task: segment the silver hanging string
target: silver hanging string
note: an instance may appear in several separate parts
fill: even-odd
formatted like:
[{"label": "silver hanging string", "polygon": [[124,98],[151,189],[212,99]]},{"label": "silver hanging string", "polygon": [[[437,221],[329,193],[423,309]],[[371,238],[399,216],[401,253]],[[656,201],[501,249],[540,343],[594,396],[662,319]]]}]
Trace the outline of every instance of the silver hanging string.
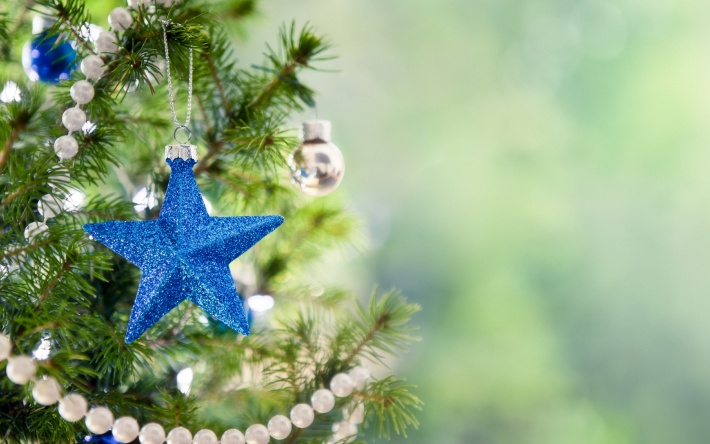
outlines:
[{"label": "silver hanging string", "polygon": [[[190,46],[189,51],[188,90],[186,119],[184,124],[180,124],[177,117],[174,104],[174,99],[170,67],[170,61],[167,34],[167,25],[172,22],[168,20],[161,20],[164,40],[166,66],[166,70],[168,86],[169,102],[172,115],[176,128],[174,132],[174,138],[179,143],[187,143],[191,138],[191,132],[188,127],[190,123],[192,106],[193,78],[193,51]],[[187,135],[187,141],[178,141],[177,134],[179,130],[185,131]]]}]

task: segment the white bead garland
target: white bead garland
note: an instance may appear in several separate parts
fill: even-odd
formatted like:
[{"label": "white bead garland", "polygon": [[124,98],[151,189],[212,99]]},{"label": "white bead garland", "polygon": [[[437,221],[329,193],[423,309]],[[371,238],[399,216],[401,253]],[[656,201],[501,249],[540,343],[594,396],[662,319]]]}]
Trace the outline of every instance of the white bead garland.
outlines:
[{"label": "white bead garland", "polygon": [[341,421],[343,422],[336,423],[333,428],[335,433],[334,432],[333,438],[336,442],[340,442],[346,438],[349,438],[344,442],[348,443],[353,442],[355,439],[358,431],[357,426],[347,421]]},{"label": "white bead garland", "polygon": [[33,397],[39,404],[47,406],[57,403],[61,397],[61,388],[55,379],[51,377],[47,377],[47,378],[36,381],[32,390]]},{"label": "white bead garland", "polygon": [[368,369],[361,366],[359,366],[354,368],[348,373],[354,384],[356,390],[360,391],[364,389],[367,383],[370,378],[370,373]]},{"label": "white bead garland", "polygon": [[73,107],[67,109],[62,116],[62,122],[65,127],[71,132],[75,131],[80,130],[87,121],[87,117],[85,113],[81,108],[77,107]]},{"label": "white bead garland", "polygon": [[147,423],[141,430],[139,436],[139,440],[141,444],[161,444],[165,442],[166,436],[164,429],[160,424],[154,423]]},{"label": "white bead garland", "polygon": [[248,427],[245,434],[246,444],[268,444],[270,439],[270,435],[267,427],[261,424],[255,424]]},{"label": "white bead garland", "polygon": [[12,344],[10,338],[0,333],[0,362],[8,358],[10,354],[12,348]]},{"label": "white bead garland", "polygon": [[338,397],[346,397],[353,393],[354,388],[354,384],[350,376],[344,373],[337,373],[331,380],[330,384],[330,388],[334,395]]},{"label": "white bead garland", "polygon": [[37,239],[41,237],[49,228],[45,223],[41,222],[32,222],[25,227],[24,234],[25,239],[29,242],[33,242]]},{"label": "white bead garland", "polygon": [[62,160],[67,160],[73,158],[77,154],[78,150],[78,143],[74,137],[70,135],[66,135],[60,137],[55,140],[54,145],[54,150],[58,157]]},{"label": "white bead garland", "polygon": [[112,435],[118,442],[125,443],[129,443],[135,440],[139,435],[140,431],[140,427],[137,421],[133,417],[125,416],[117,419],[114,423],[112,429]]},{"label": "white bead garland", "polygon": [[137,9],[140,7],[138,6],[149,7],[151,4],[151,0],[128,0],[128,6],[132,9]]},{"label": "white bead garland", "polygon": [[39,200],[37,208],[39,212],[46,220],[54,217],[61,212],[62,205],[58,198],[52,194],[46,194]]},{"label": "white bead garland", "polygon": [[82,419],[87,413],[88,404],[86,400],[82,395],[76,394],[67,395],[59,401],[59,406],[58,411],[61,417],[70,422],[76,422]]},{"label": "white bead garland", "polygon": [[80,80],[75,82],[70,89],[70,96],[77,104],[81,105],[85,104],[89,102],[93,99],[95,92],[93,86],[88,81],[84,80]]},{"label": "white bead garland", "polygon": [[193,438],[193,444],[218,444],[218,439],[216,435],[213,431],[206,429],[202,429],[195,434]]},{"label": "white bead garland", "polygon": [[80,65],[81,72],[89,79],[95,80],[100,78],[105,71],[104,61],[99,57],[95,55],[89,55],[83,59]]},{"label": "white bead garland", "polygon": [[275,439],[280,440],[285,439],[291,432],[292,428],[291,421],[285,416],[281,415],[277,415],[272,417],[268,423],[267,428],[271,436]]},{"label": "white bead garland", "polygon": [[99,435],[103,434],[109,431],[113,425],[114,421],[114,416],[110,410],[104,407],[94,407],[87,413],[85,421],[87,428],[91,433]]},{"label": "white bead garland", "polygon": [[192,440],[192,435],[189,430],[183,427],[177,427],[170,431],[167,437],[167,444],[191,444]]},{"label": "white bead garland", "polygon": [[117,7],[112,10],[109,14],[108,19],[109,25],[115,30],[122,31],[128,29],[133,23],[133,18],[130,12],[125,8],[121,7]]},{"label": "white bead garland", "polygon": [[309,405],[304,403],[300,403],[293,407],[290,413],[290,418],[292,423],[297,427],[302,428],[306,428],[312,424],[314,420],[315,414],[313,408]]},{"label": "white bead garland", "polygon": [[101,53],[113,53],[117,52],[118,48],[117,40],[116,36],[112,33],[105,31],[101,31],[98,37],[95,39],[94,44],[97,51]]},{"label": "white bead garland", "polygon": [[311,399],[311,404],[314,410],[320,413],[326,413],[332,410],[335,404],[335,399],[333,394],[330,390],[326,389],[320,389],[312,394]]},{"label": "white bead garland", "polygon": [[245,438],[244,434],[240,431],[236,429],[230,429],[225,431],[220,440],[220,444],[245,444]]},{"label": "white bead garland", "polygon": [[36,363],[28,356],[21,355],[8,358],[8,363],[6,369],[7,377],[14,383],[20,385],[27,383],[35,375],[37,368]]}]

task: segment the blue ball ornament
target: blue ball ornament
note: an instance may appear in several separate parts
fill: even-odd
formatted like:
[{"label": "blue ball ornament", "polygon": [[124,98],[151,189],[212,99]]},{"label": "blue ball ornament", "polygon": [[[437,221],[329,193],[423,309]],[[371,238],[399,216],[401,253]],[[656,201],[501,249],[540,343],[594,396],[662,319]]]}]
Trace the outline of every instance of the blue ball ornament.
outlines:
[{"label": "blue ball ornament", "polygon": [[55,84],[62,80],[69,79],[71,72],[74,68],[77,55],[74,42],[67,41],[59,42],[60,36],[48,36],[45,30],[41,33],[33,35],[32,40],[27,43],[23,51],[23,65],[28,76],[33,81],[40,81],[48,83]]}]

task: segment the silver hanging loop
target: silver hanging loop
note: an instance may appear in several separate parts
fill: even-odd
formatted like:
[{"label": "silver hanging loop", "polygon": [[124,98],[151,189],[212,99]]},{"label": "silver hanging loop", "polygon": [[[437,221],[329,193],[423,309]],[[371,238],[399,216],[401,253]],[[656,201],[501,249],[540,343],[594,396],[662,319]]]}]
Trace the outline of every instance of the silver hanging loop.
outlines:
[{"label": "silver hanging loop", "polygon": [[[183,125],[179,125],[175,128],[174,133],[174,140],[179,144],[187,144],[191,141],[192,134],[190,130],[187,126]],[[183,141],[178,138],[178,132],[181,131],[182,129],[182,135],[185,137]]]}]

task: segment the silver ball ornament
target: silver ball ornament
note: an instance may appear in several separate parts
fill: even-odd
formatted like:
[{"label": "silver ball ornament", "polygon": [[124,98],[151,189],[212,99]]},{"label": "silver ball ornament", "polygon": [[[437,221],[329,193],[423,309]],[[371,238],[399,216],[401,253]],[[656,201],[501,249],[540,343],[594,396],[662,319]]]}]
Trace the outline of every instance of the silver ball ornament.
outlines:
[{"label": "silver ball ornament", "polygon": [[98,37],[95,39],[94,44],[97,51],[103,53],[113,53],[117,52],[118,48],[117,40],[116,36],[112,33],[105,31],[101,31]]},{"label": "silver ball ornament", "polygon": [[70,89],[70,95],[73,100],[77,103],[81,105],[85,104],[89,102],[93,99],[95,92],[92,84],[85,80],[80,80],[75,82]]},{"label": "silver ball ornament", "polygon": [[10,338],[5,335],[0,333],[0,362],[8,358],[12,349],[12,344]]},{"label": "silver ball ornament", "polygon": [[62,116],[62,122],[69,132],[80,130],[86,122],[87,118],[85,112],[81,108],[77,107],[73,107],[67,109]]},{"label": "silver ball ornament", "polygon": [[165,442],[166,436],[164,429],[160,424],[154,423],[149,423],[144,425],[140,432],[139,436],[139,440],[141,444],[162,444]]},{"label": "silver ball ornament", "polygon": [[21,355],[19,356],[15,356],[8,358],[6,370],[7,377],[14,383],[20,385],[24,384],[34,377],[37,369],[36,363],[28,356]]},{"label": "silver ball ornament", "polygon": [[33,397],[39,404],[47,406],[55,404],[61,397],[61,388],[56,380],[51,377],[47,377],[47,378],[36,381],[32,390]]},{"label": "silver ball ornament", "polygon": [[73,158],[78,152],[78,143],[74,137],[70,135],[66,135],[60,137],[55,140],[54,145],[54,150],[56,155],[62,160],[67,160]]},{"label": "silver ball ornament", "polygon": [[335,403],[335,399],[333,394],[330,390],[326,389],[320,389],[312,394],[311,399],[311,404],[314,410],[320,413],[326,413],[333,409]]},{"label": "silver ball ornament", "polygon": [[102,76],[105,71],[104,61],[99,57],[95,55],[89,55],[83,59],[80,65],[81,72],[89,79],[98,79]]},{"label": "silver ball ornament", "polygon": [[129,443],[135,440],[138,436],[140,432],[140,426],[135,418],[129,416],[125,416],[117,419],[114,423],[112,429],[112,435],[118,442],[125,443]]},{"label": "silver ball ornament", "polygon": [[110,431],[114,423],[114,416],[112,412],[105,407],[94,407],[86,414],[85,423],[89,431],[94,434],[100,435]]},{"label": "silver ball ornament", "polygon": [[128,29],[133,23],[133,17],[128,9],[121,7],[117,7],[112,10],[109,14],[108,19],[109,25],[115,30],[122,31]]},{"label": "silver ball ornament", "polygon": [[304,403],[300,403],[293,407],[290,412],[290,418],[293,424],[297,427],[302,428],[306,428],[312,424],[314,420],[315,414],[313,408],[309,405]]},{"label": "silver ball ornament", "polygon": [[331,125],[329,121],[318,120],[303,123],[303,141],[291,154],[288,159],[288,163],[291,170],[293,184],[305,194],[313,196],[324,196],[335,190],[342,180],[344,173],[345,164],[343,156],[337,146],[330,142]]},{"label": "silver ball ornament", "polygon": [[261,424],[255,424],[248,427],[245,434],[246,444],[268,444],[270,439],[270,435],[267,427]]},{"label": "silver ball ornament", "polygon": [[225,431],[220,440],[220,444],[245,444],[245,439],[244,434],[240,431],[236,429],[230,429]]},{"label": "silver ball ornament", "polygon": [[76,422],[82,419],[87,414],[88,404],[86,400],[82,395],[76,394],[69,394],[60,400],[58,410],[60,416],[69,422]]},{"label": "silver ball ornament", "polygon": [[330,388],[334,395],[338,397],[346,397],[353,393],[354,388],[354,384],[350,376],[344,373],[337,373],[331,380],[330,384]]},{"label": "silver ball ornament", "polygon": [[267,428],[271,436],[275,439],[280,440],[284,439],[291,433],[292,427],[291,421],[287,417],[283,415],[276,415],[270,419],[267,425]]},{"label": "silver ball ornament", "polygon": [[202,429],[195,434],[193,438],[193,444],[218,444],[218,439],[215,433],[208,429]]},{"label": "silver ball ornament", "polygon": [[192,436],[191,432],[187,429],[183,427],[177,427],[170,431],[167,437],[167,444],[191,444],[192,440]]}]

